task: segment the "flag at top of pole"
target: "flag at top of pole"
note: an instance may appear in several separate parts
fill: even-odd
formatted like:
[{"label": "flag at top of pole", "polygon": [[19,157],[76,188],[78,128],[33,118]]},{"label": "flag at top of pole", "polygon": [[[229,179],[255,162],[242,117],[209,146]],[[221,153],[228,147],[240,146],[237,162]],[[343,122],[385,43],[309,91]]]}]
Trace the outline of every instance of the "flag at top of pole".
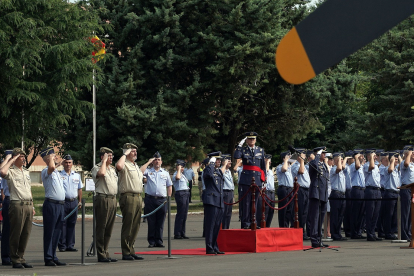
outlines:
[{"label": "flag at top of pole", "polygon": [[92,57],[92,62],[95,63],[102,59],[104,54],[106,53],[105,48],[105,43],[104,43],[96,36],[90,38],[90,40],[94,45],[95,50],[91,53],[94,57],[93,59]]}]

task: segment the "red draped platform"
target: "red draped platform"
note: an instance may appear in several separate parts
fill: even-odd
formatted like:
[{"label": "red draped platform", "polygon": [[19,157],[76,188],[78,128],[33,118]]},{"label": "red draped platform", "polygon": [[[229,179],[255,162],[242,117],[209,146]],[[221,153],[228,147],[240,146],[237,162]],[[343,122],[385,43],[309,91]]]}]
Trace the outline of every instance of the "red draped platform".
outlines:
[{"label": "red draped platform", "polygon": [[246,229],[232,229],[220,230],[218,238],[218,244],[220,251],[229,252],[275,252],[280,251],[303,250],[303,232],[302,228],[263,228],[254,231]]}]

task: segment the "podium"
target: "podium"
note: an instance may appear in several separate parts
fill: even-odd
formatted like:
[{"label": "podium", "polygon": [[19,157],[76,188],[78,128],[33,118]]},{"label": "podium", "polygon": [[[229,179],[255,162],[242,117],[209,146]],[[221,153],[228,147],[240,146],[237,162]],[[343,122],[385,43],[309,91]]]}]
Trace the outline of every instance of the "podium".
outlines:
[{"label": "podium", "polygon": [[[411,232],[413,231],[414,227],[414,199],[413,194],[414,196],[414,183],[412,183],[400,187],[399,189],[410,189],[411,191],[411,228],[412,226]],[[413,238],[412,238],[408,247],[400,247],[400,249],[414,249],[414,242]]]}]

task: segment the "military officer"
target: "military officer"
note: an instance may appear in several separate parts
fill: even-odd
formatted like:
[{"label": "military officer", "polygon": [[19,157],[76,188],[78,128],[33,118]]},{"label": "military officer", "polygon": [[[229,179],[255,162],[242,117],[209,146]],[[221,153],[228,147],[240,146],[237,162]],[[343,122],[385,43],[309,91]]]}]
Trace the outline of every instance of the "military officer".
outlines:
[{"label": "military officer", "polygon": [[[167,195],[171,197],[172,191],[172,182],[169,173],[165,169],[161,168],[162,162],[162,157],[158,151],[154,154],[151,168],[147,168],[144,174],[147,180],[145,187],[145,193],[146,195],[144,200],[145,206],[145,213],[148,214],[163,204],[167,199]],[[149,244],[148,248],[155,247],[165,247],[163,244],[163,230],[166,213],[166,204],[155,213],[147,217],[148,225],[148,229],[147,240]]]},{"label": "military officer", "polygon": [[189,203],[192,203],[191,199],[192,193],[193,182],[194,184],[195,182],[195,174],[192,168],[191,167],[191,163],[189,163],[185,164],[189,167],[184,168],[184,172],[183,173],[189,182]]},{"label": "military officer", "polygon": [[[66,217],[73,210],[81,207],[80,203],[82,199],[82,189],[83,185],[81,180],[81,176],[76,172],[72,170],[73,162],[73,158],[69,155],[63,156],[63,164],[64,170],[60,171],[60,176],[63,182],[64,187],[65,191],[65,195],[64,216]],[[76,210],[71,216],[66,219],[63,223],[62,233],[59,242],[58,247],[60,252],[69,251],[78,252],[78,250],[74,248],[75,240],[75,226],[76,224],[78,211]]]},{"label": "military officer", "polygon": [[[234,153],[234,159],[242,159],[243,165],[243,169],[240,175],[239,185],[240,189],[240,196],[243,197],[247,192],[248,194],[240,203],[242,207],[242,214],[241,227],[249,230],[251,222],[251,196],[250,187],[253,177],[256,185],[261,189],[263,183],[266,179],[265,170],[266,172],[265,161],[265,151],[261,148],[255,145],[256,143],[256,138],[258,134],[255,132],[245,132],[246,137],[240,141]],[[256,191],[255,195],[256,211],[258,203],[260,206],[261,197],[259,197],[259,191]],[[243,147],[245,140],[247,145]]]},{"label": "military officer", "polygon": [[[398,188],[401,186],[399,171],[399,166],[395,164],[397,164],[398,159],[400,159],[398,151],[392,151],[388,153],[390,161],[384,173],[384,189],[385,187],[384,199],[398,199],[400,191]],[[385,200],[382,205],[384,205],[383,212],[384,216],[383,225],[384,229],[385,239],[390,240],[396,240],[398,239],[392,230],[392,226],[397,223],[397,200]],[[400,160],[400,164],[402,160]]]},{"label": "military officer", "polygon": [[[3,222],[2,223],[1,249],[1,253],[2,265],[12,265],[10,257],[10,243],[9,239],[10,235],[10,218],[9,214],[10,198],[10,194],[7,181],[5,178],[2,178],[1,185],[2,209]],[[5,158],[0,166],[0,170],[6,164],[11,157],[13,150],[5,150],[5,156],[10,155],[8,158]]]},{"label": "military officer", "polygon": [[[276,172],[279,183],[277,194],[280,200],[278,203],[278,208],[285,206],[294,195],[290,194],[293,189],[293,179],[291,170],[291,166],[289,166],[288,162],[292,154],[288,151],[289,152],[282,152],[280,156],[283,162],[276,168]],[[288,228],[293,225],[293,201],[291,201],[288,206],[282,209],[278,209],[278,213],[279,227],[283,228]],[[282,201],[283,198],[287,198]]]},{"label": "military officer", "polygon": [[[389,175],[387,175],[388,168],[389,164],[389,156],[388,158],[389,153],[384,151],[383,151],[379,154],[380,156],[380,162],[381,162],[379,166],[380,175],[381,197],[384,198],[385,192],[386,179],[389,179]],[[378,238],[379,237],[385,238],[384,225],[385,209],[384,211],[385,206],[385,202],[381,201],[380,204],[380,213],[377,222],[377,226],[376,226],[378,234]]]},{"label": "military officer", "polygon": [[205,232],[206,254],[224,254],[224,252],[220,251],[217,243],[217,239],[220,228],[220,225],[222,221],[224,205],[223,196],[223,189],[224,175],[228,160],[224,159],[221,169],[216,166],[216,159],[221,157],[221,152],[214,152],[207,155],[210,157],[209,164],[203,172],[203,176],[206,189],[205,189],[203,201],[204,202],[205,224]]},{"label": "military officer", "polygon": [[350,170],[352,190],[351,191],[352,205],[351,228],[351,239],[362,239],[367,238],[362,235],[362,224],[365,211],[365,201],[359,200],[364,198],[365,184],[365,176],[363,171],[363,167],[365,162],[362,149],[354,149],[354,158],[355,162],[350,165]]},{"label": "military officer", "polygon": [[[224,202],[233,204],[234,192],[234,185],[232,173],[230,170],[231,164],[231,155],[229,154],[223,154],[222,157],[227,160],[227,163],[224,174],[223,198]],[[229,205],[225,204],[224,206],[224,210],[222,224],[222,229],[229,229],[232,213],[232,205]]]},{"label": "military officer", "polygon": [[117,183],[118,179],[115,169],[112,165],[113,155],[113,151],[106,147],[100,147],[100,154],[101,162],[97,164],[92,168],[91,172],[95,186],[95,190],[96,194],[95,199],[96,231],[96,247],[98,262],[116,262],[118,259],[110,258],[108,248],[116,215],[117,202],[116,201],[116,196],[118,189]]},{"label": "military officer", "polygon": [[266,205],[265,206],[265,214],[266,226],[267,228],[271,227],[271,223],[273,218],[274,213],[274,209],[270,208],[269,205],[274,208],[275,206],[275,194],[274,175],[273,171],[271,168],[271,163],[272,155],[268,154],[265,155],[266,169],[266,178],[265,191],[266,197],[265,197],[267,204],[263,202],[261,203]]},{"label": "military officer", "polygon": [[184,174],[185,161],[178,159],[176,162],[176,171],[173,176],[173,181],[175,192],[175,198],[177,205],[177,213],[175,221],[174,230],[174,239],[188,239],[189,237],[185,235],[186,227],[186,221],[188,212],[189,204],[189,198],[190,194],[189,189],[189,181]]},{"label": "military officer", "polygon": [[329,175],[327,164],[324,162],[326,151],[325,152],[326,147],[319,147],[314,149],[314,153],[316,153],[315,159],[310,162],[309,171],[311,182],[309,190],[309,206],[308,215],[310,223],[310,232],[311,244],[313,248],[320,247],[327,247],[327,244],[323,244],[321,240],[322,232],[322,224],[326,211],[326,206],[328,199],[328,192],[327,190]]},{"label": "military officer", "polygon": [[[404,240],[411,241],[412,237],[411,220],[411,193],[410,189],[401,189],[400,193],[401,207],[401,239]],[[402,187],[409,184],[414,183],[414,164],[413,145],[406,145],[404,148],[404,163],[400,165],[401,177],[401,185]]]},{"label": "military officer", "polygon": [[135,162],[137,158],[137,146],[131,143],[127,143],[123,145],[123,154],[116,164],[116,169],[119,174],[119,190],[120,194],[119,203],[123,218],[122,221],[121,236],[122,260],[143,260],[144,258],[135,254],[134,244],[140,227],[142,208],[142,199],[141,194],[143,191],[143,175],[149,164],[153,162],[154,158],[152,158],[140,168]]},{"label": "military officer", "polygon": [[330,172],[330,180],[332,189],[329,197],[335,200],[330,200],[331,209],[330,226],[331,236],[334,241],[344,241],[348,238],[341,236],[341,226],[343,221],[343,217],[345,209],[345,201],[346,183],[344,171],[344,168],[347,161],[348,157],[343,158],[343,154],[337,152],[333,154],[333,158],[334,162]]},{"label": "military officer", "polygon": [[345,208],[343,224],[344,227],[345,237],[351,237],[351,225],[352,207],[352,203],[351,196],[352,186],[350,170],[350,165],[354,163],[355,162],[353,156],[353,151],[348,151],[345,153],[345,157],[349,157],[345,165],[344,171],[346,187],[345,196],[346,199],[350,199],[345,201]]},{"label": "military officer", "polygon": [[10,257],[13,264],[13,268],[33,268],[33,266],[27,263],[24,257],[25,251],[31,230],[33,217],[34,213],[33,198],[31,191],[31,181],[29,171],[23,167],[25,160],[26,153],[20,148],[16,148],[11,152],[13,153],[6,156],[4,165],[0,170],[0,175],[8,181],[8,185],[10,189],[10,203],[9,207],[10,227],[10,235],[9,239],[10,245]]},{"label": "military officer", "polygon": [[384,239],[376,236],[375,229],[380,210],[381,191],[380,190],[380,174],[379,169],[377,165],[375,165],[375,158],[376,156],[375,149],[368,149],[364,152],[366,152],[368,162],[364,166],[365,184],[365,188],[364,198],[369,199],[365,204],[365,213],[367,237],[367,241],[379,241]]},{"label": "military officer", "polygon": [[303,239],[308,240],[310,239],[307,235],[306,229],[310,227],[307,223],[308,208],[309,202],[309,192],[310,180],[309,173],[304,164],[306,156],[306,149],[302,148],[295,148],[298,152],[297,162],[294,163],[291,167],[291,171],[293,179],[297,176],[297,180],[300,187],[298,193],[298,211],[299,225],[303,230]]},{"label": "military officer", "polygon": [[45,200],[43,204],[43,211],[44,233],[43,237],[44,241],[44,256],[45,266],[63,266],[67,264],[59,261],[57,257],[56,252],[63,225],[64,217],[65,190],[64,189],[63,182],[57,169],[57,159],[53,147],[49,147],[40,151],[40,154],[47,167],[42,170],[41,175],[42,180],[45,191]]}]

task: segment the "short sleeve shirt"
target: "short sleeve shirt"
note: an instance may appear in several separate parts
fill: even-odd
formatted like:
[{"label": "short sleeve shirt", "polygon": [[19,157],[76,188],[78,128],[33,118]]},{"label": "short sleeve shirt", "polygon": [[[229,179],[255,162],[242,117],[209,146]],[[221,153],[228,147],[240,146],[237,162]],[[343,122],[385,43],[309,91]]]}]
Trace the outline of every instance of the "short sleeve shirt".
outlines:
[{"label": "short sleeve shirt", "polygon": [[116,173],[115,168],[112,166],[108,166],[106,170],[106,174],[102,177],[98,177],[97,174],[100,169],[101,165],[102,167],[102,162],[99,163],[93,167],[92,171],[92,175],[95,185],[95,192],[108,195],[116,195],[117,193],[118,187],[117,185],[118,181],[118,177]]},{"label": "short sleeve shirt", "polygon": [[188,190],[189,190],[189,183],[187,179],[183,173],[181,175],[180,179],[176,179],[177,171],[176,171],[173,176],[173,183],[175,191]]},{"label": "short sleeve shirt", "polygon": [[61,172],[60,170],[60,176],[63,182],[64,187],[65,191],[65,198],[71,199],[74,198],[78,197],[78,189],[82,189],[83,185],[80,174],[79,174],[72,170],[69,174],[65,172],[67,171],[62,170]]},{"label": "short sleeve shirt", "polygon": [[226,190],[234,190],[234,184],[232,174],[230,170],[228,169],[227,169],[224,174],[224,184],[223,189]]},{"label": "short sleeve shirt", "polygon": [[147,181],[145,187],[145,193],[153,196],[162,197],[166,197],[167,195],[167,190],[166,188],[173,185],[169,174],[168,171],[165,170],[161,168],[157,171],[153,168],[152,168],[145,170],[144,175],[147,179]]},{"label": "short sleeve shirt", "polygon": [[293,179],[296,177],[298,178],[297,180],[300,186],[305,188],[309,188],[310,186],[310,178],[308,170],[305,167],[305,170],[303,174],[299,174],[300,164],[299,162],[295,162],[291,167],[291,171]]},{"label": "short sleeve shirt", "polygon": [[119,172],[119,190],[121,194],[124,193],[141,193],[143,190],[143,174],[140,169],[138,165],[128,160],[125,160],[124,168],[120,171]]},{"label": "short sleeve shirt", "polygon": [[286,172],[282,172],[282,164],[279,164],[276,170],[277,177],[279,182],[279,186],[293,187],[293,179],[291,171],[291,166],[288,166],[288,170],[287,168]]},{"label": "short sleeve shirt", "polygon": [[344,173],[342,169],[339,173],[336,172],[337,168],[337,166],[333,166],[330,171],[330,176],[331,188],[332,190],[336,190],[341,192],[345,192],[346,188],[345,174]]},{"label": "short sleeve shirt", "polygon": [[368,162],[364,164],[364,168],[365,182],[366,187],[370,186],[372,187],[376,187],[380,188],[380,172],[378,167],[376,164],[374,167],[370,172],[369,169],[369,162]]},{"label": "short sleeve shirt", "polygon": [[28,170],[24,168],[20,169],[14,165],[10,167],[4,179],[7,180],[10,196],[10,200],[32,200],[31,185],[31,180],[30,175]]},{"label": "short sleeve shirt", "polygon": [[59,201],[64,201],[65,199],[65,192],[62,179],[61,180],[60,173],[55,169],[49,176],[48,171],[48,167],[47,167],[42,170],[41,175],[42,180],[44,188],[45,188],[45,197],[51,199]]}]

